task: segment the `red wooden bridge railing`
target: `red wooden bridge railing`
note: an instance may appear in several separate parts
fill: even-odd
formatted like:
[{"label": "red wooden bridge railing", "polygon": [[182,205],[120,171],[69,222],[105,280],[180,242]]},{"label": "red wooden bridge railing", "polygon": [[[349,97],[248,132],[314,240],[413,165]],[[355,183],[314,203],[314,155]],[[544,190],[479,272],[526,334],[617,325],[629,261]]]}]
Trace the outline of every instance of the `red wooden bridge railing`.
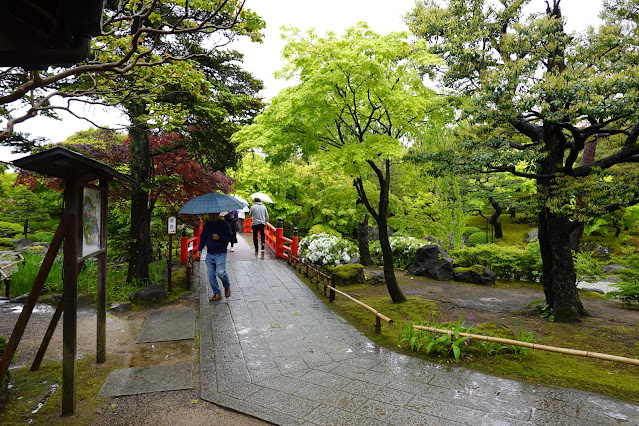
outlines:
[{"label": "red wooden bridge railing", "polygon": [[[283,234],[283,221],[279,217],[275,228],[272,224],[267,223],[265,229],[265,241],[278,258],[288,259],[290,254],[293,259],[297,258],[299,239],[297,232],[297,228],[294,229],[292,238],[286,238]],[[186,264],[190,252],[196,252],[200,241],[200,237],[202,230],[202,221],[200,221],[200,228],[195,230],[192,238],[187,238],[184,229],[181,240],[181,249],[180,264]],[[252,233],[251,225],[252,221],[250,217],[243,221],[243,232],[248,233]]]}]

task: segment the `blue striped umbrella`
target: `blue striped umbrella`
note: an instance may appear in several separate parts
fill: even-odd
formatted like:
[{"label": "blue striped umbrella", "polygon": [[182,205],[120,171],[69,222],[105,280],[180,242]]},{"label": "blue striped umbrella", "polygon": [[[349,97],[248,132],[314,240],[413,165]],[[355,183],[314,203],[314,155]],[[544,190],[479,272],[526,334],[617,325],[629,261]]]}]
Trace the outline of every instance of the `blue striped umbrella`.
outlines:
[{"label": "blue striped umbrella", "polygon": [[224,211],[239,210],[246,206],[242,202],[228,195],[221,193],[209,193],[194,198],[188,201],[178,212],[182,214],[192,214],[219,213]]}]

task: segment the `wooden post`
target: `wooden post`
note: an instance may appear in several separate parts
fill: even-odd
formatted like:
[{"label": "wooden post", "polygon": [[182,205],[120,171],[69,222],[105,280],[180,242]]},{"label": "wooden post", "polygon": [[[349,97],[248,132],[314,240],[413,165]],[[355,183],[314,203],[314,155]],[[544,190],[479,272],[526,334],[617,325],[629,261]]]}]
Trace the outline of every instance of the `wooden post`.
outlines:
[{"label": "wooden post", "polygon": [[172,291],[172,234],[169,234],[168,258],[167,261],[167,291],[170,292]]},{"label": "wooden post", "polygon": [[5,288],[5,295],[8,299],[10,296],[10,280],[9,278],[5,278],[4,280]]},{"label": "wooden post", "polygon": [[335,292],[333,289],[333,288],[335,284],[335,275],[336,274],[332,273],[330,275],[330,286],[329,297],[329,301],[333,302],[335,299]]},{"label": "wooden post", "polygon": [[186,230],[185,228],[182,228],[181,235],[181,246],[180,259],[180,263],[181,265],[186,263],[188,258],[188,240]]},{"label": "wooden post", "polygon": [[77,338],[77,290],[79,230],[80,226],[81,190],[78,180],[77,171],[67,168],[64,196],[65,208],[64,212],[65,222],[65,243],[63,249],[64,256],[63,265],[63,308],[64,312],[63,321],[63,361],[62,384],[62,416],[74,415],[76,403],[75,381],[76,373]]},{"label": "wooden post", "polygon": [[9,367],[25,329],[32,312],[61,245],[65,230],[65,218],[63,217],[59,224],[55,234],[39,270],[13,331],[7,343],[6,347],[0,360],[0,381],[4,380]]},{"label": "wooden post", "polygon": [[39,349],[32,365],[30,371],[37,371],[39,368],[58,323],[63,311],[63,299],[60,299],[49,325]]},{"label": "wooden post", "polygon": [[296,263],[297,261],[298,249],[299,245],[298,228],[294,226],[293,232],[293,236],[291,244],[291,252],[295,260]]},{"label": "wooden post", "polygon": [[281,217],[277,217],[277,227],[275,231],[275,254],[276,258],[283,257],[283,252],[284,252],[283,248],[284,244],[283,237],[283,222]]},{"label": "wooden post", "polygon": [[108,265],[106,247],[107,249],[107,239],[108,195],[107,188],[108,184],[106,180],[102,179],[100,181],[101,193],[101,209],[100,248],[105,250],[97,256],[98,275],[97,290],[97,302],[96,349],[96,363],[104,363],[106,360],[106,312],[107,308],[106,303],[107,271]]},{"label": "wooden post", "polygon": [[186,290],[190,292],[191,286],[192,273],[193,261],[192,253],[193,252],[189,251],[187,260],[186,273]]},{"label": "wooden post", "polygon": [[381,321],[379,316],[375,315],[375,333],[381,333]]}]

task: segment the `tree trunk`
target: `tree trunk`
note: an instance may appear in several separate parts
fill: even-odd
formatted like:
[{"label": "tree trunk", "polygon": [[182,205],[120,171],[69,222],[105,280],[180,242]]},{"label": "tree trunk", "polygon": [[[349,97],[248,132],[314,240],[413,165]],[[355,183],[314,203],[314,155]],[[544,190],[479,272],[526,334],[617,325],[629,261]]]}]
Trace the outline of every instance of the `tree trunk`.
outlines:
[{"label": "tree trunk", "polygon": [[142,102],[133,102],[128,105],[128,111],[131,121],[130,133],[131,175],[137,182],[132,185],[131,204],[131,219],[129,257],[129,265],[127,279],[129,283],[135,280],[145,284],[149,282],[149,265],[152,260],[152,250],[150,234],[150,215],[148,194],[143,188],[144,183],[148,182],[151,164],[149,142],[149,133],[147,123],[140,118],[147,114],[146,104]]},{"label": "tree trunk", "polygon": [[501,205],[490,195],[489,201],[494,209],[494,213],[490,216],[489,223],[494,226],[495,234],[495,239],[499,239],[503,238],[503,232],[500,219],[500,215],[502,214],[503,209]]},{"label": "tree trunk", "polygon": [[390,188],[390,161],[385,159],[385,168],[384,173],[378,173],[378,178],[380,182],[379,214],[377,219],[377,223],[379,232],[379,239],[383,257],[383,266],[386,285],[391,298],[394,303],[404,303],[406,299],[398,285],[394,271],[393,255],[389,239],[387,219],[388,215],[388,211]]},{"label": "tree trunk", "polygon": [[368,215],[365,215],[364,220],[358,223],[358,242],[360,262],[363,266],[370,266],[374,264],[371,257],[369,248],[368,221]]},{"label": "tree trunk", "polygon": [[[539,238],[542,262],[543,266],[542,281],[547,304],[552,308],[555,321],[562,322],[580,322],[580,316],[587,315],[578,296],[576,284],[576,276],[570,243],[570,235],[572,230],[570,217],[552,212],[548,206],[553,205],[554,189],[557,183],[554,179],[538,179],[538,192],[544,201],[539,211]],[[566,140],[559,127],[551,123],[544,123],[544,138],[547,156],[541,164],[541,175],[553,175],[563,163],[563,156]]]},{"label": "tree trunk", "polygon": [[568,217],[561,216],[546,209],[539,214],[539,238],[543,267],[542,281],[547,304],[552,308],[555,320],[559,322],[580,322],[580,317],[586,315],[578,294],[570,240],[571,225]]}]

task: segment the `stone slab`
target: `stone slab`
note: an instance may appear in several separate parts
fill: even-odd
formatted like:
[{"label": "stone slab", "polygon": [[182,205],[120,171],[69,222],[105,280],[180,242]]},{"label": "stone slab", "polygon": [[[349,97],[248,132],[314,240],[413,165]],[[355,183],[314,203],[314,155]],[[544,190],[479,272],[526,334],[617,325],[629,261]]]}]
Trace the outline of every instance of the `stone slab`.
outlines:
[{"label": "stone slab", "polygon": [[137,343],[142,343],[172,341],[187,340],[194,339],[195,327],[195,308],[170,310],[153,312],[148,316],[138,338]]},{"label": "stone slab", "polygon": [[115,370],[111,372],[101,390],[99,395],[103,397],[115,397],[155,392],[191,389],[193,388],[193,364],[189,363],[175,365],[143,367]]}]

